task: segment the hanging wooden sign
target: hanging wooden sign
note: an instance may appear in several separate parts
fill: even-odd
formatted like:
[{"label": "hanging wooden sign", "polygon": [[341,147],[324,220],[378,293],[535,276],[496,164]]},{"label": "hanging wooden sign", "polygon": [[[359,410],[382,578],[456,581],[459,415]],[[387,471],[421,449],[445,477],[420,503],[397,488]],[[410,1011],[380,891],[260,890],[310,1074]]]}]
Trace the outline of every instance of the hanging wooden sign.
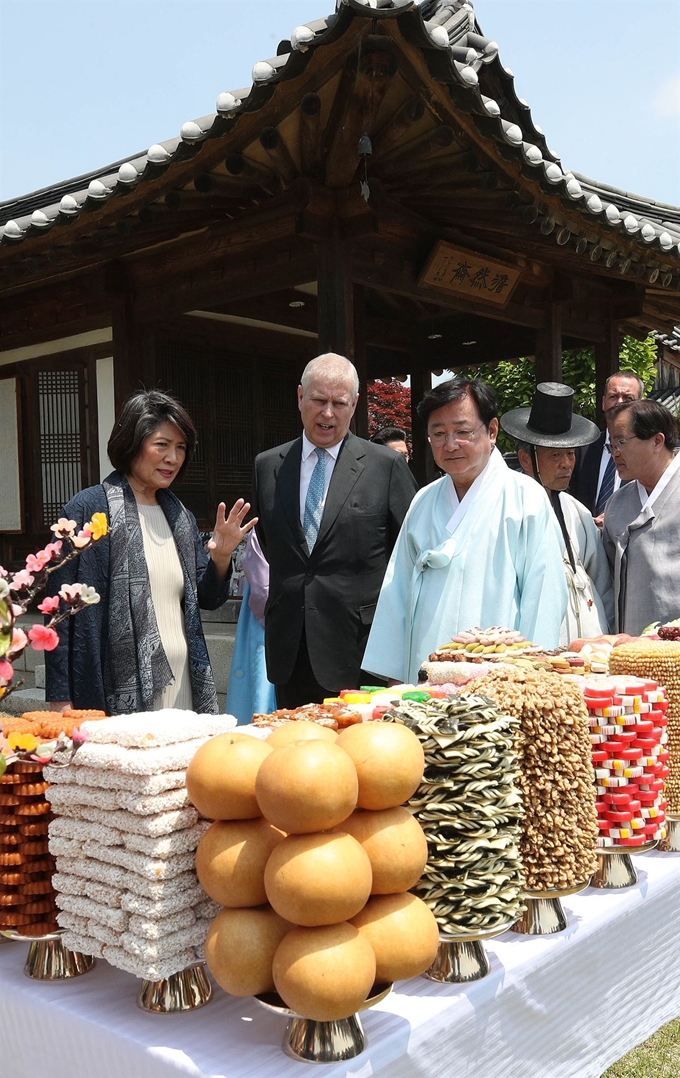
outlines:
[{"label": "hanging wooden sign", "polygon": [[520,269],[480,254],[456,247],[445,241],[438,241],[417,281],[420,286],[450,294],[466,295],[476,300],[502,306],[507,302],[521,275]]}]

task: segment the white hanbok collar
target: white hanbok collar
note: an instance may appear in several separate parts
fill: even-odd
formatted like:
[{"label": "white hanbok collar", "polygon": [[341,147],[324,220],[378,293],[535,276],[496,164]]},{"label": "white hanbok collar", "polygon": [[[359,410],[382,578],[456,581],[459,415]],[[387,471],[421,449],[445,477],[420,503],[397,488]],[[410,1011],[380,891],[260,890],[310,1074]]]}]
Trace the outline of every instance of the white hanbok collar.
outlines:
[{"label": "white hanbok collar", "polygon": [[446,530],[451,534],[455,532],[467,513],[479,496],[486,483],[499,469],[507,466],[498,448],[494,446],[486,466],[476,478],[462,500],[459,499],[452,478],[448,476],[450,494],[454,511],[446,526]]},{"label": "white hanbok collar", "polygon": [[680,451],[676,450],[670,463],[662,474],[652,491],[648,494],[645,487],[641,484],[639,480],[636,480],[638,492],[641,503],[641,511],[651,507],[673,477],[680,467]]}]

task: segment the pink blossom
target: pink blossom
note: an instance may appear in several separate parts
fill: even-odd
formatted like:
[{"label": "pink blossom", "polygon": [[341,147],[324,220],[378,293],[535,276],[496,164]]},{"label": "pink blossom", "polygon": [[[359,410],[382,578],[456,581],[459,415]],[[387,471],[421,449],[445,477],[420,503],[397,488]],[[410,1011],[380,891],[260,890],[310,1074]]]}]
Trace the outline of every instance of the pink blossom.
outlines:
[{"label": "pink blossom", "polygon": [[30,553],[26,559],[26,568],[28,571],[33,573],[41,571],[49,561],[51,557],[43,550],[34,555]]},{"label": "pink blossom", "polygon": [[91,538],[92,534],[92,530],[91,525],[88,521],[83,527],[79,535],[80,536]]},{"label": "pink blossom", "polygon": [[79,602],[83,585],[79,583],[75,583],[73,584],[63,584],[59,591],[59,596],[66,602],[74,605]]},{"label": "pink blossom", "polygon": [[0,659],[0,678],[4,679],[5,683],[7,683],[13,678],[13,668],[10,662],[4,659]]},{"label": "pink blossom", "polygon": [[34,650],[38,650],[53,651],[59,644],[59,637],[55,630],[46,626],[37,624],[29,630],[28,635]]},{"label": "pink blossom", "polygon": [[29,554],[26,560],[26,568],[31,572],[40,572],[50,560],[50,555],[44,550],[39,550],[37,554]]},{"label": "pink blossom", "polygon": [[6,654],[8,659],[14,659],[28,646],[28,639],[25,632],[19,628],[14,627],[12,634],[12,638],[10,646]]},{"label": "pink blossom", "polygon": [[8,572],[1,564],[0,567],[0,578],[8,576]]},{"label": "pink blossom", "polygon": [[90,545],[91,541],[91,534],[86,534],[85,530],[81,530],[77,535],[70,535],[70,541],[76,549],[82,549]]},{"label": "pink blossom", "polygon": [[11,587],[16,590],[21,590],[25,588],[29,588],[34,582],[34,577],[25,569],[17,572],[13,575]]},{"label": "pink blossom", "polygon": [[59,596],[45,597],[42,602],[38,605],[37,609],[44,614],[53,614],[59,609],[60,601]]},{"label": "pink blossom", "polygon": [[62,540],[55,540],[57,541],[47,544],[44,549],[46,554],[48,554],[51,560],[55,560],[60,557],[62,548]]},{"label": "pink blossom", "polygon": [[61,517],[55,524],[51,525],[50,530],[58,536],[70,536],[75,533],[77,526],[77,522]]}]

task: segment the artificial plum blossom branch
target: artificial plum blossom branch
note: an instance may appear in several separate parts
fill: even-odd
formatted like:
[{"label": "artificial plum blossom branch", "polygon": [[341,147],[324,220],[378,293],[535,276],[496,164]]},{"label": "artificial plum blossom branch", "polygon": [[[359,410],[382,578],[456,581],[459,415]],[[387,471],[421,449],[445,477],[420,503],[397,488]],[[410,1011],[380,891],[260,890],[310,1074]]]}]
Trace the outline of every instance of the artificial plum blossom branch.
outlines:
[{"label": "artificial plum blossom branch", "polygon": [[25,568],[11,574],[0,565],[0,700],[19,687],[24,682],[14,683],[12,661],[17,659],[30,642],[34,650],[53,650],[59,645],[59,637],[54,627],[67,618],[100,601],[100,597],[93,587],[79,583],[62,585],[57,596],[45,597],[37,608],[50,619],[46,625],[35,625],[26,633],[15,625],[16,619],[24,613],[38,593],[46,587],[49,575],[77,556],[107,534],[108,526],[105,513],[95,513],[90,521],[78,532],[76,522],[62,518],[50,527],[56,538],[42,550],[27,556]]}]

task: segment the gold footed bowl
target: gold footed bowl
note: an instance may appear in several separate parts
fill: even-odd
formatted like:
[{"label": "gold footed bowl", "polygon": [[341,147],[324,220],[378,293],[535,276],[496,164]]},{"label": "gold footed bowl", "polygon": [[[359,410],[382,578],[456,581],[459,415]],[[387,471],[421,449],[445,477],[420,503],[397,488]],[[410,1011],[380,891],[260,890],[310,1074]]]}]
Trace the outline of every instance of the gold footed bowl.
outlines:
[{"label": "gold footed bowl", "polygon": [[[277,1014],[288,1016],[288,1021],[283,1041],[283,1050],[289,1056],[297,1060],[316,1063],[330,1063],[354,1058],[363,1052],[366,1046],[366,1038],[358,1012],[344,1019],[329,1021],[316,1021],[299,1016],[286,1005],[276,992],[258,994],[254,997],[263,1007]],[[365,1010],[384,999],[392,989],[392,983],[374,985],[361,1010]]]},{"label": "gold footed bowl", "polygon": [[666,817],[664,825],[667,835],[658,842],[658,850],[665,852],[680,852],[680,815],[666,813]]},{"label": "gold footed bowl", "polygon": [[592,878],[592,886],[601,889],[621,889],[635,885],[639,881],[630,855],[648,852],[657,846],[659,840],[652,840],[644,844],[636,847],[629,847],[615,846],[598,848],[597,852],[599,863],[595,874]]},{"label": "gold footed bowl", "polygon": [[96,964],[94,957],[70,950],[65,947],[61,938],[63,934],[61,930],[39,937],[22,935],[19,931],[4,928],[1,935],[7,940],[31,943],[23,972],[28,978],[46,981],[76,977],[89,972]]},{"label": "gold footed bowl", "polygon": [[192,1011],[205,1005],[212,999],[212,986],[206,974],[204,964],[198,964],[178,972],[168,978],[157,981],[143,980],[137,999],[137,1005],[140,1009],[156,1014],[170,1014]]},{"label": "gold footed bowl", "polygon": [[440,943],[434,962],[423,975],[428,979],[442,983],[466,983],[486,977],[490,969],[488,959],[482,941],[496,937],[511,928],[513,922],[507,922],[495,928],[467,933],[440,935]]},{"label": "gold footed bowl", "polygon": [[528,889],[523,892],[523,899],[526,907],[524,912],[512,926],[511,930],[518,933],[534,935],[545,935],[558,933],[566,929],[568,922],[560,901],[582,891],[589,886],[590,878],[569,888],[557,890],[538,890]]}]

